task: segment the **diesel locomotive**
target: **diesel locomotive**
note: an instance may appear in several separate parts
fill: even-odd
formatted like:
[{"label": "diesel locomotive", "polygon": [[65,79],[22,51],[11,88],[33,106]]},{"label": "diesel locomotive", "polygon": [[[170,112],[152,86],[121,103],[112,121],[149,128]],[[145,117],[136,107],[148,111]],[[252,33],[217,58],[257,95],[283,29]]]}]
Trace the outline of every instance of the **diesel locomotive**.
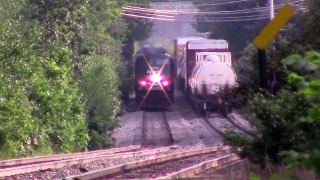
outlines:
[{"label": "diesel locomotive", "polygon": [[134,65],[135,87],[135,101],[139,108],[144,107],[155,107],[172,105],[174,98],[174,88],[175,70],[175,66],[173,58],[169,55],[166,49],[159,47],[145,46],[136,52],[134,59]]}]

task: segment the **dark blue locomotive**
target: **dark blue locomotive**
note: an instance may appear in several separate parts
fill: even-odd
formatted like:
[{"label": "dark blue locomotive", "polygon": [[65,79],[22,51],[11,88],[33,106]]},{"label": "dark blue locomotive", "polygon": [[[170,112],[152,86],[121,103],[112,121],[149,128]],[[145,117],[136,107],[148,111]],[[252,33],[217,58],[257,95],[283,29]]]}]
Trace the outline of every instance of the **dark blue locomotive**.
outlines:
[{"label": "dark blue locomotive", "polygon": [[175,68],[173,59],[164,48],[156,47],[142,47],[136,54],[134,58],[134,64],[135,86],[135,92],[136,96],[135,99],[137,104],[139,108],[148,106],[152,107],[167,106],[172,104],[174,99],[174,88]]}]

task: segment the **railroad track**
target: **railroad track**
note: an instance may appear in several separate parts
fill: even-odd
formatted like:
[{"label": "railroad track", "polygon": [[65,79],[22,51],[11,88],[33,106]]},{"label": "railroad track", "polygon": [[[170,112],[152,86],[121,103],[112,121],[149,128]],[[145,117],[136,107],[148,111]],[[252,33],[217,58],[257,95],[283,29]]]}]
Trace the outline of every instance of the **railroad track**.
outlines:
[{"label": "railroad track", "polygon": [[227,132],[232,132],[240,134],[245,135],[252,138],[253,137],[257,137],[257,135],[253,132],[255,131],[250,130],[239,123],[239,122],[235,117],[231,116],[228,114],[222,114],[218,113],[212,114],[206,113],[204,117],[204,121],[208,124],[208,126],[222,136],[225,136]]},{"label": "railroad track", "polygon": [[158,112],[152,112],[144,111],[143,113],[142,144],[143,147],[152,147],[150,148],[158,147],[169,146],[174,144],[174,141],[172,133],[167,119],[166,114],[164,111]]},{"label": "railroad track", "polygon": [[[24,174],[37,171],[44,171],[48,169],[53,169],[62,168],[66,166],[71,166],[76,164],[80,164],[79,169],[81,171],[88,171],[85,169],[81,169],[81,164],[89,163],[105,159],[111,161],[119,159],[129,159],[134,160],[144,158],[148,156],[155,155],[161,153],[165,153],[171,150],[174,147],[167,147],[149,150],[144,149],[140,150],[141,146],[131,146],[123,148],[118,148],[107,150],[99,151],[95,151],[80,153],[68,154],[49,156],[45,156],[29,158],[18,159],[3,161],[0,162],[2,166],[0,170],[0,179],[10,179],[9,176],[13,176],[19,174]],[[25,178],[19,178],[24,180]]]},{"label": "railroad track", "polygon": [[141,146],[137,145],[133,145],[135,146],[130,146],[122,148],[117,148],[102,150],[91,151],[74,153],[62,154],[53,155],[45,156],[37,156],[33,157],[16,159],[12,159],[1,161],[0,162],[0,169],[4,169],[14,167],[29,165],[36,164],[51,162],[65,160],[78,158],[82,157],[99,156],[97,155],[112,154],[122,152],[132,151],[137,150],[141,148]]},{"label": "railroad track", "polygon": [[216,147],[206,148],[176,153],[160,157],[156,157],[148,159],[127,163],[122,165],[116,166],[111,167],[96,171],[80,174],[82,175],[71,176],[64,178],[69,180],[74,179],[79,179],[83,180],[90,179],[106,179],[110,178],[115,179],[133,179],[139,178],[165,179],[176,178],[191,177],[196,174],[211,168],[219,166],[223,164],[231,162],[239,159],[239,157],[232,153],[232,148],[228,146],[222,146]]},{"label": "railroad track", "polygon": [[243,132],[252,137],[257,137],[257,135],[254,131],[249,129],[241,124],[237,118],[233,116],[231,116],[228,114],[224,115],[223,115],[232,125]]}]

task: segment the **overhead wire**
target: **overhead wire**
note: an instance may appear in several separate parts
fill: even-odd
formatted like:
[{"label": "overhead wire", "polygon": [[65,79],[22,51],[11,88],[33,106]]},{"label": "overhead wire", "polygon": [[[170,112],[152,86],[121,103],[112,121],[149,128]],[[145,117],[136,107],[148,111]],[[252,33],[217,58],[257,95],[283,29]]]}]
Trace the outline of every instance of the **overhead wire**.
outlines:
[{"label": "overhead wire", "polygon": [[[169,21],[192,22],[196,21],[194,20],[182,19],[178,19],[173,16],[174,15],[179,15],[182,13],[198,13],[196,14],[202,13],[200,12],[186,12],[167,10],[163,10],[148,8],[144,8],[129,6],[123,8],[123,12],[122,15],[125,16],[140,18],[149,19],[162,20]],[[260,8],[246,9],[230,11],[207,12],[202,12],[203,13],[209,13],[213,15],[239,15],[236,17],[215,17],[215,20],[204,20],[202,19],[198,16],[197,22],[230,22],[247,21],[263,19],[267,19],[269,16],[266,14],[260,14],[270,9],[267,7],[262,7]],[[241,14],[248,14],[251,13],[261,13],[257,15],[244,15],[238,16]],[[275,5],[275,9],[278,9],[284,5],[285,4]],[[301,1],[297,0],[296,1],[289,3],[292,4],[298,3]],[[170,15],[165,15],[166,13]],[[235,2],[237,1],[232,1]]]},{"label": "overhead wire", "polygon": [[[226,15],[235,14],[247,14],[252,13],[265,11],[269,10],[269,7],[261,7],[257,8],[245,9],[229,11],[219,11],[211,12],[207,12],[183,11],[168,10],[149,8],[144,8],[131,6],[127,6],[122,8],[125,10],[129,10],[143,12],[151,12],[155,13],[164,14],[166,13],[174,15],[187,14],[222,14]],[[281,4],[273,6],[277,9],[283,6],[285,4]],[[290,3],[290,4],[296,5],[296,3],[300,3],[300,1],[298,0]]]},{"label": "overhead wire", "polygon": [[[196,7],[207,6],[212,6],[221,5],[230,4],[242,2],[249,1],[251,0],[237,0],[233,1],[223,2],[211,3],[196,5],[192,5]],[[146,4],[132,3],[128,3],[132,5],[144,6],[148,6],[150,5]],[[166,3],[172,3],[181,2],[179,1],[171,1],[169,2]]]},{"label": "overhead wire", "polygon": [[[268,8],[263,7],[263,8],[248,9],[244,10],[226,11],[208,12],[201,12],[195,13],[197,12],[177,13],[169,13],[167,14],[174,15],[180,15],[193,13],[199,15],[236,15],[247,14],[258,13],[269,12]],[[149,10],[131,9],[129,8],[123,8],[124,11],[129,11],[133,13],[149,13],[156,14],[160,15],[165,13],[158,13],[157,11]],[[279,6],[275,6],[275,10],[280,9],[281,5],[277,5]]]},{"label": "overhead wire", "polygon": [[207,23],[212,22],[232,22],[249,21],[255,20],[268,19],[269,17],[268,15],[264,16],[251,18],[233,19],[228,19],[210,20],[196,20],[178,19],[172,19],[162,18],[152,17],[136,15],[122,13],[122,15],[127,16],[133,17],[137,17],[145,19],[149,19],[162,20],[166,21],[183,22],[204,22],[202,23],[209,22]]},{"label": "overhead wire", "polygon": [[[215,18],[220,19],[218,18],[223,19],[231,19],[248,18],[252,18],[257,17],[264,16],[268,15],[267,11],[266,13],[255,15],[247,15],[227,17],[223,17],[223,16],[221,17],[217,16],[213,18]],[[161,17],[174,18],[178,20],[182,20],[180,19],[175,17],[177,16],[165,16],[147,12],[134,12],[136,15],[152,17]],[[197,16],[197,18],[200,18],[207,17],[209,16]],[[126,14],[130,13],[130,12],[126,11],[125,10]],[[211,16],[210,18],[212,18]]]},{"label": "overhead wire", "polygon": [[[242,2],[249,1],[251,0],[238,0],[234,1],[222,2],[214,3],[200,4],[196,5],[198,4],[193,4],[194,7],[209,6],[223,5],[237,3]],[[132,6],[136,5],[137,6],[150,6],[150,4],[146,4],[132,3],[128,3]],[[299,2],[304,3],[300,0],[297,0],[293,2],[287,2],[290,3],[294,3]],[[178,2],[182,2],[180,1],[168,1],[170,2],[165,2],[169,4],[173,2],[173,3]],[[181,5],[183,5],[182,3]]]},{"label": "overhead wire", "polygon": [[146,19],[163,20],[166,21],[175,21],[175,19],[164,18],[154,17],[139,15],[134,14],[120,13],[124,16],[132,17],[136,17]]},{"label": "overhead wire", "polygon": [[124,10],[129,10],[141,12],[151,12],[161,14],[168,14],[177,15],[178,13],[177,11],[171,10],[164,10],[149,8],[143,8],[130,6],[127,6],[122,8]]},{"label": "overhead wire", "polygon": [[125,13],[132,13],[140,15],[145,15],[149,16],[147,15],[151,16],[164,17],[170,18],[174,18],[176,17],[172,15],[158,14],[154,12],[137,11],[130,10],[124,10]]}]

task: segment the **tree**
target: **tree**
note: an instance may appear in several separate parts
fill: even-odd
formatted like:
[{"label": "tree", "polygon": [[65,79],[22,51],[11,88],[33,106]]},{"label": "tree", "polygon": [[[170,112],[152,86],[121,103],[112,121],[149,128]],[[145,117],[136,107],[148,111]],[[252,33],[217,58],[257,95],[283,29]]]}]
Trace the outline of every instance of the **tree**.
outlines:
[{"label": "tree", "polygon": [[320,64],[320,54],[314,51],[306,52],[306,56],[303,58],[299,55],[293,55],[281,61],[287,65],[291,66],[300,72],[308,72],[314,75],[314,73],[317,69],[318,75],[310,79],[296,73],[291,73],[288,78],[289,83],[295,86],[299,89],[297,93],[304,95],[313,101],[312,102],[311,107],[308,108],[308,114],[304,116],[299,115],[299,118],[294,121],[301,126],[299,127],[304,127],[302,133],[303,141],[297,142],[295,147],[287,151],[280,153],[284,156],[289,168],[290,167],[301,165],[308,168],[314,169],[320,177],[320,166],[319,162],[320,158],[320,104],[320,74],[319,70]]},{"label": "tree", "polygon": [[[144,19],[138,19],[127,17],[123,17],[123,22],[127,28],[127,30],[125,38],[123,42],[122,53],[122,55],[124,63],[126,70],[122,69],[120,70],[121,88],[120,86],[122,99],[126,105],[129,99],[129,92],[130,90],[133,86],[133,63],[134,47],[134,43],[137,41],[141,41],[146,39],[150,36],[153,25],[151,21]],[[149,0],[135,0],[127,2],[135,4],[136,3],[141,4],[141,3],[145,4],[149,2]]]},{"label": "tree", "polygon": [[46,29],[44,21],[34,18],[33,13],[37,11],[39,7],[31,1],[25,1],[17,10],[15,14],[10,14],[10,19],[16,23],[9,23],[7,32],[1,35],[2,42],[0,47],[1,63],[1,93],[0,117],[2,140],[1,148],[4,156],[26,155],[30,152],[72,151],[86,149],[88,137],[87,134],[87,128],[83,114],[84,110],[78,91],[77,82],[73,80],[71,52],[68,47],[63,38],[68,36],[54,36],[61,32],[54,28],[52,36],[46,36],[48,29]]},{"label": "tree", "polygon": [[[250,115],[257,126],[258,132],[258,137],[251,140],[234,137],[230,137],[231,142],[244,148],[241,153],[248,157],[255,162],[261,161],[265,167],[268,163],[268,160],[278,163],[282,163],[283,156],[288,166],[302,165],[306,167],[314,169],[319,174],[319,120],[319,80],[320,76],[319,65],[319,53],[309,50],[319,50],[319,30],[314,27],[310,20],[320,18],[319,14],[320,6],[315,0],[309,0],[307,3],[307,10],[305,14],[298,16],[295,23],[277,38],[268,50],[268,59],[271,67],[277,75],[278,79],[279,91],[273,94],[266,92],[262,92],[256,91],[252,93],[247,105],[251,110]],[[289,56],[291,54],[295,55]]]},{"label": "tree", "polygon": [[[262,0],[257,1],[248,1],[240,3],[226,4],[222,5],[210,6],[211,5],[203,6],[199,6],[200,11],[209,12],[215,12],[228,11],[232,13],[219,13],[210,15],[206,14],[197,16],[197,21],[198,21],[195,25],[196,29],[200,32],[209,32],[212,39],[224,39],[228,41],[230,49],[234,56],[237,57],[239,56],[239,52],[250,43],[259,31],[266,23],[268,19],[260,19],[252,21],[245,21],[240,19],[250,19],[250,16],[255,17],[268,14],[268,10],[266,9],[263,11],[257,11],[250,13],[236,12],[237,10],[246,9],[254,10],[254,8],[264,7],[266,5],[266,1]],[[231,22],[214,22],[216,23],[204,22],[207,21],[212,21],[227,20],[236,20]],[[194,3],[195,5],[208,4],[206,0],[206,3],[202,2],[198,2]],[[238,18],[242,16],[246,16],[242,18]]]}]

